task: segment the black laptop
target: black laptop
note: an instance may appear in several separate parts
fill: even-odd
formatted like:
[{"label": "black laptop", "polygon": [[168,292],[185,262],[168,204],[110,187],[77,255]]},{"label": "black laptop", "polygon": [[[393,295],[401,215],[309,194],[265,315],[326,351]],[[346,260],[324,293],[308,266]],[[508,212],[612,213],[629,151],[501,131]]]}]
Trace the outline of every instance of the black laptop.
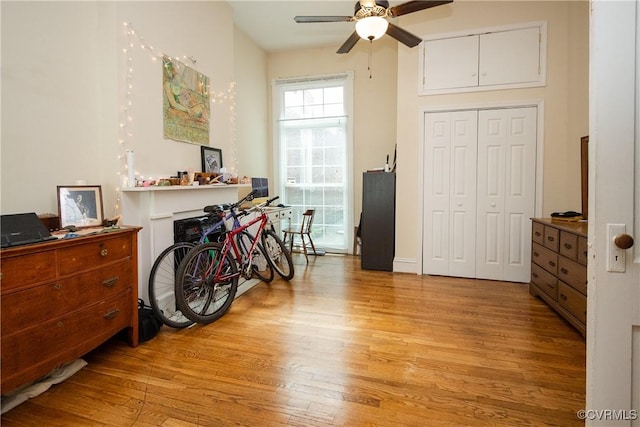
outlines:
[{"label": "black laptop", "polygon": [[50,233],[35,213],[23,213],[21,214],[0,215],[1,248],[4,248],[42,242],[52,240],[58,239]]}]

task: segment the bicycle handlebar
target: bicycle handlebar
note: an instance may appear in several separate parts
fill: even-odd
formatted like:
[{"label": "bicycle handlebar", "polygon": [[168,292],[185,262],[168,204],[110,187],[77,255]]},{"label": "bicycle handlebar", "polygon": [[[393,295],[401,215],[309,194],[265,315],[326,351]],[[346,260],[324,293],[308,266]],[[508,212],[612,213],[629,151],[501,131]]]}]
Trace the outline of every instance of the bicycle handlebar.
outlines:
[{"label": "bicycle handlebar", "polygon": [[[224,210],[234,210],[239,207],[242,203],[246,201],[250,201],[254,199],[257,192],[257,190],[253,190],[247,195],[241,199],[237,202],[232,204],[216,205],[211,205],[205,206],[204,211],[210,214],[218,213]],[[268,206],[273,202],[279,198],[279,196],[276,196],[254,207],[252,209]]]}]

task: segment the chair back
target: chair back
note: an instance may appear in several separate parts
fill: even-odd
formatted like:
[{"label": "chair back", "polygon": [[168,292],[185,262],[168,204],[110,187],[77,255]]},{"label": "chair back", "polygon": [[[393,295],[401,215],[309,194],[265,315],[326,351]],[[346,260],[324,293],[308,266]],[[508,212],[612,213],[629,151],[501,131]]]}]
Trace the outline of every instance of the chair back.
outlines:
[{"label": "chair back", "polygon": [[303,214],[303,218],[300,231],[301,233],[308,234],[311,232],[311,228],[315,211],[315,209],[307,209]]}]

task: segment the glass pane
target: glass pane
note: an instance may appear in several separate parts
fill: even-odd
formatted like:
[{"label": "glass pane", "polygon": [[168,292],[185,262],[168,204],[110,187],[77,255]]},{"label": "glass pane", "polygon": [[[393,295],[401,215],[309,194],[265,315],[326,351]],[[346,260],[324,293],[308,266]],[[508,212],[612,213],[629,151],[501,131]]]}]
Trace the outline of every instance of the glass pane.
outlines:
[{"label": "glass pane", "polygon": [[317,105],[323,105],[323,88],[316,88],[314,89],[308,89],[304,91],[304,106]]},{"label": "glass pane", "polygon": [[326,117],[337,116],[343,116],[344,114],[344,109],[342,104],[326,104],[325,107],[324,114]]},{"label": "glass pane", "polygon": [[341,105],[344,103],[343,98],[343,93],[344,93],[343,89],[340,85],[339,87],[329,87],[324,89],[324,100],[325,104],[337,104]]},{"label": "glass pane", "polygon": [[292,90],[290,91],[284,91],[284,104],[286,107],[301,106],[303,105],[303,90]]}]

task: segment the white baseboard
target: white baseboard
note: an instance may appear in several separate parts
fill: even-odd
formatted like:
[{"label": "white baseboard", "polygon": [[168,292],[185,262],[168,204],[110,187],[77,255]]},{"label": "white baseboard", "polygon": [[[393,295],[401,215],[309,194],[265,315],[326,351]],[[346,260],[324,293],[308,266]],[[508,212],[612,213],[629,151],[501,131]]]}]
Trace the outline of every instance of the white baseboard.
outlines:
[{"label": "white baseboard", "polygon": [[393,272],[410,273],[417,273],[417,264],[415,259],[404,258],[400,258],[396,257],[393,262]]}]

